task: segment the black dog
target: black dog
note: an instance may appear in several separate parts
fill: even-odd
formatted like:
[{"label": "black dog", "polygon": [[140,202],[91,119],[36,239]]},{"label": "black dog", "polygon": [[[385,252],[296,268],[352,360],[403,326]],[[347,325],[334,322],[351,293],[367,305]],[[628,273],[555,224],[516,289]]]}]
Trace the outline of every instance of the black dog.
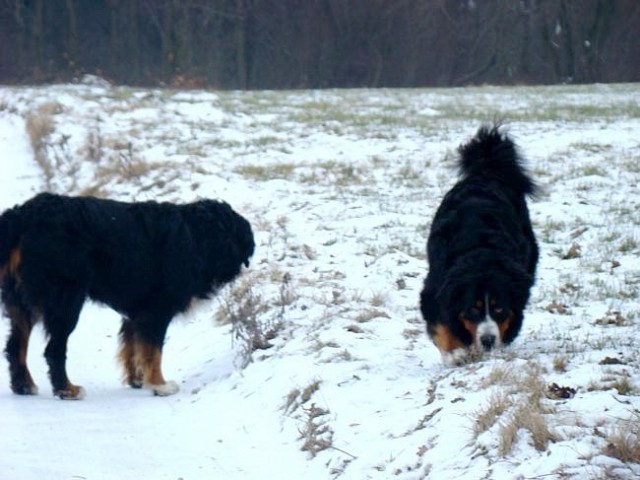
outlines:
[{"label": "black dog", "polygon": [[421,295],[421,312],[426,322],[428,334],[440,351],[445,362],[457,364],[465,361],[470,351],[487,351],[513,341],[521,328],[524,310],[534,281],[538,255],[538,249],[532,228],[525,196],[535,194],[536,186],[526,173],[513,141],[499,131],[499,126],[480,128],[474,139],[459,148],[461,179],[445,196],[434,217],[427,245],[429,269]]},{"label": "black dog", "polygon": [[66,373],[67,339],[76,326],[81,309],[87,297],[107,305],[123,315],[120,356],[128,385],[148,388],[158,395],[169,395],[179,391],[176,382],[165,382],[161,370],[162,348],[169,323],[175,315],[186,310],[193,298],[206,298],[239,275],[243,263],[247,267],[255,246],[250,223],[225,203],[208,199],[185,205],[152,202],[127,203],[88,197],[68,197],[45,193],[4,212],[0,218],[0,282],[5,313],[11,320],[11,330],[5,352],[9,365],[12,391],[18,394],[37,394],[37,388],[28,370],[26,360],[29,337],[35,323],[42,319],[49,338],[45,353],[54,394],[64,399],[78,399],[84,397],[84,388],[71,384]]}]

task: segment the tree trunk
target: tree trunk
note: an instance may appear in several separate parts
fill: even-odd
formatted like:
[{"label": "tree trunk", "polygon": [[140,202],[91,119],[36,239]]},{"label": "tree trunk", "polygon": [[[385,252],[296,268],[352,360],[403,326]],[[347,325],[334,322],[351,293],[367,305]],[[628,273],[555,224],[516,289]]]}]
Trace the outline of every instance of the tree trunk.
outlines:
[{"label": "tree trunk", "polygon": [[78,44],[77,39],[78,39],[77,22],[77,12],[74,0],[66,0],[67,15],[68,21],[68,26],[67,49],[66,55],[67,65],[73,73],[77,73],[78,67],[77,63],[78,59],[78,52],[77,48]]},{"label": "tree trunk", "polygon": [[235,40],[236,77],[239,88],[243,90],[247,88],[247,73],[246,50],[246,15],[244,3],[244,0],[236,0],[236,17]]},{"label": "tree trunk", "polygon": [[567,9],[566,0],[561,0],[560,5],[560,24],[562,31],[562,38],[564,41],[564,51],[565,55],[564,62],[565,66],[564,70],[565,76],[564,80],[570,83],[575,81],[575,60],[573,44],[573,37],[572,32],[571,19]]},{"label": "tree trunk", "polygon": [[44,75],[44,54],[43,50],[44,46],[44,37],[43,14],[44,0],[36,0],[32,36],[33,40],[35,61],[34,70],[34,76],[36,81],[38,82],[42,80]]},{"label": "tree trunk", "polygon": [[25,24],[24,13],[23,0],[15,0],[14,9],[14,17],[17,27],[16,56],[17,72],[20,77],[24,74],[24,69],[27,62],[25,58]]}]

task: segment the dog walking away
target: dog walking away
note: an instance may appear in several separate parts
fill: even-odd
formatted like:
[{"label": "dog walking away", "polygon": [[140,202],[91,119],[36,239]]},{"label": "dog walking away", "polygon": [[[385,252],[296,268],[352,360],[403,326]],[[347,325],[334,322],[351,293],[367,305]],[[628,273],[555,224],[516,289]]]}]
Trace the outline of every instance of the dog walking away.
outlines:
[{"label": "dog walking away", "polygon": [[30,335],[35,324],[42,320],[48,339],[45,354],[54,395],[64,399],[81,399],[84,395],[84,389],[71,383],[66,372],[67,340],[76,326],[84,302],[88,298],[107,305],[122,315],[120,359],[124,368],[126,383],[135,388],[148,388],[161,397],[178,392],[178,384],[164,379],[161,368],[162,350],[168,326],[173,317],[187,309],[193,299],[206,298],[239,275],[243,264],[247,267],[255,247],[250,223],[223,201],[204,200],[182,205],[152,202],[130,203],[87,197],[72,197],[43,193],[20,205],[5,211],[0,218],[0,285],[5,315],[11,320],[11,328],[5,351],[9,366],[12,392],[24,395],[37,394],[37,388],[27,367],[27,352]]},{"label": "dog walking away", "polygon": [[420,298],[421,312],[426,323],[428,335],[439,349],[446,364],[461,364],[471,358],[469,354],[486,352],[510,343],[516,338],[522,326],[523,314],[534,281],[538,255],[538,250],[525,198],[536,193],[536,186],[523,167],[521,158],[513,141],[495,125],[481,127],[474,138],[458,149],[461,178],[444,197],[433,219],[427,245],[429,269]]}]

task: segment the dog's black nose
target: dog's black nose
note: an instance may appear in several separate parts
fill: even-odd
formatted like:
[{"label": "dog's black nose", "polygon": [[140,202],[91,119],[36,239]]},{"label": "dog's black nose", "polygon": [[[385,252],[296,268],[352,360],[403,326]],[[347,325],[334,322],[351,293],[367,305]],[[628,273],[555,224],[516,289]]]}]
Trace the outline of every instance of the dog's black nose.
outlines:
[{"label": "dog's black nose", "polygon": [[488,334],[480,337],[480,342],[485,351],[489,351],[490,350],[494,347],[496,340],[496,339],[495,335],[493,335]]}]

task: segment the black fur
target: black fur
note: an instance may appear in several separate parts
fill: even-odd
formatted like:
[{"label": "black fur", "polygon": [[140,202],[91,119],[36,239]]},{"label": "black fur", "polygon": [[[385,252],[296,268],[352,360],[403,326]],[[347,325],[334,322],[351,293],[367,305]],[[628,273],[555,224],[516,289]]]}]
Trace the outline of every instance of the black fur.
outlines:
[{"label": "black fur", "polygon": [[[427,324],[427,332],[444,354],[458,343],[464,348],[474,344],[473,333],[464,325],[476,325],[483,320],[486,313],[485,298],[500,306],[501,313],[491,316],[503,329],[501,343],[508,344],[514,340],[521,328],[524,310],[534,281],[538,255],[538,249],[530,220],[525,196],[535,194],[537,188],[525,171],[515,143],[496,126],[482,126],[472,140],[458,148],[461,179],[445,196],[434,217],[427,245],[429,269],[421,295],[421,312]],[[439,326],[447,328],[454,341],[446,342],[437,338]],[[504,324],[506,315],[510,315],[509,324]]]},{"label": "black fur", "polygon": [[[20,205],[6,211],[0,217],[0,279],[5,312],[13,324],[5,352],[10,364],[12,388],[16,393],[35,393],[35,386],[21,357],[33,325],[42,318],[49,340],[45,352],[55,395],[74,397],[68,391],[73,385],[67,380],[65,366],[67,339],[75,327],[86,297],[107,305],[123,315],[122,340],[126,342],[133,339],[161,350],[168,325],[175,315],[186,310],[193,298],[207,298],[238,275],[243,264],[247,266],[255,246],[250,223],[224,202],[205,200],[183,205],[151,202],[127,203],[90,197],[70,197],[43,193]],[[141,380],[130,378],[130,383],[136,387]]]}]

